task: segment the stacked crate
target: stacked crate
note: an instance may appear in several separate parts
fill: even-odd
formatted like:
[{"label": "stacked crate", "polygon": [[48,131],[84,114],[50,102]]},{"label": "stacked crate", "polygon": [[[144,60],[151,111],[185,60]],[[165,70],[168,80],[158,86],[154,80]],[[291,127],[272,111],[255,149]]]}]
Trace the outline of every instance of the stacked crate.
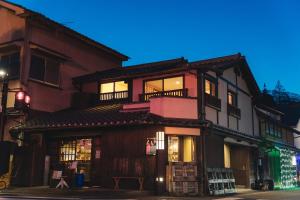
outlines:
[{"label": "stacked crate", "polygon": [[209,190],[210,195],[214,195],[231,194],[236,192],[235,185],[235,181],[232,170],[231,169],[223,168],[208,168],[207,170],[207,174]]},{"label": "stacked crate", "polygon": [[178,162],[174,163],[170,163],[167,167],[167,188],[168,190],[171,194],[180,196],[183,195],[197,195],[198,193],[198,183],[196,179],[197,177],[197,168],[196,163],[191,163]]}]

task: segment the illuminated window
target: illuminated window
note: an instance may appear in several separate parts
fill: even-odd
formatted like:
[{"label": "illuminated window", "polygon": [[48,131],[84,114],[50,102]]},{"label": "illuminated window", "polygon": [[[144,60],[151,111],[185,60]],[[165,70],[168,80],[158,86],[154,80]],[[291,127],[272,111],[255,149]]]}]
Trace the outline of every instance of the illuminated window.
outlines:
[{"label": "illuminated window", "polygon": [[119,82],[115,82],[115,91],[114,89],[115,92],[128,91],[128,84],[123,81],[117,81]]},{"label": "illuminated window", "polygon": [[210,95],[212,96],[216,96],[216,86],[215,82],[211,81],[212,80],[205,79],[205,93]]},{"label": "illuminated window", "polygon": [[114,82],[104,83],[100,84],[100,100],[104,100],[121,99],[128,98],[128,83],[124,81],[116,81],[118,82]]},{"label": "illuminated window", "polygon": [[163,80],[155,80],[151,81],[147,81],[145,84],[145,93],[152,93],[159,92],[163,91]]},{"label": "illuminated window", "polygon": [[168,161],[173,162],[178,162],[179,160],[179,138],[174,136],[170,136],[168,139]]},{"label": "illuminated window", "polygon": [[190,136],[185,136],[187,137],[183,137],[183,161],[186,162],[191,162],[195,161],[195,150],[194,137]]},{"label": "illuminated window", "polygon": [[110,93],[114,92],[114,83],[112,82],[110,83],[105,83],[101,84],[100,88],[100,92],[103,93]]},{"label": "illuminated window", "polygon": [[91,139],[81,139],[77,140],[63,141],[62,140],[59,152],[60,153],[59,157],[60,161],[66,162],[67,161],[84,161],[91,160],[91,148],[92,146]]},{"label": "illuminated window", "polygon": [[179,136],[169,136],[168,139],[168,161],[171,162],[176,162],[180,161],[187,162],[193,162],[196,160],[195,155],[195,137],[191,136],[183,136],[177,137]]},{"label": "illuminated window", "polygon": [[164,79],[164,91],[177,90],[183,89],[183,77],[181,76],[179,77],[168,78]]},{"label": "illuminated window", "polygon": [[228,144],[224,144],[224,166],[225,168],[229,168],[231,167],[230,154],[230,148]]},{"label": "illuminated window", "polygon": [[228,91],[227,95],[228,99],[228,104],[229,104],[233,106],[237,107],[237,97],[236,93],[232,92],[233,91]]},{"label": "illuminated window", "polygon": [[179,77],[174,77],[161,79],[148,81],[145,82],[145,93],[152,93],[166,91],[179,90],[183,89],[183,76],[177,76]]}]

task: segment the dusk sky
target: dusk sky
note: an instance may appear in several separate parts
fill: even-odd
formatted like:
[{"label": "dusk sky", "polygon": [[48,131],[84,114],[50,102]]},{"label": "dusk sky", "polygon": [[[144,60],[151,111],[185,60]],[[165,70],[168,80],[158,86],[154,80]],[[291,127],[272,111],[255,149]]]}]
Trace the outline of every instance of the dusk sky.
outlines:
[{"label": "dusk sky", "polygon": [[300,1],[296,0],[198,0],[11,0],[14,2],[36,11],[85,35],[127,55],[132,58],[123,65],[129,65],[175,58],[183,56],[191,61],[227,55],[240,52],[245,55],[259,85],[261,89],[266,82],[268,89],[272,89],[279,79],[286,89],[292,92],[300,93]]}]

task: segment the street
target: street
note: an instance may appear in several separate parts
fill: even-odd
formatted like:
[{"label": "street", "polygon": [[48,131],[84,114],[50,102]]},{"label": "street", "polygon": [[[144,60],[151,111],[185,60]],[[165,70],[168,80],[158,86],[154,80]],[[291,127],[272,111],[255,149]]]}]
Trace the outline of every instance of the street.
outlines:
[{"label": "street", "polygon": [[101,194],[97,197],[82,197],[84,196],[78,197],[67,197],[65,198],[59,197],[25,196],[20,195],[16,196],[12,195],[3,195],[2,197],[0,193],[0,200],[10,200],[25,199],[29,200],[40,199],[48,199],[50,200],[55,199],[59,200],[84,199],[90,200],[99,199],[133,199],[166,200],[174,200],[178,199],[189,200],[193,200],[197,199],[204,200],[298,200],[300,196],[300,190],[291,190],[289,191],[280,191],[252,192],[234,195],[235,196],[219,197],[172,197],[166,196],[162,197],[152,196],[144,196],[142,197],[140,196],[136,198],[128,198],[124,197],[124,198],[120,196],[116,198],[113,195],[110,197],[106,195],[105,197],[101,197]]}]

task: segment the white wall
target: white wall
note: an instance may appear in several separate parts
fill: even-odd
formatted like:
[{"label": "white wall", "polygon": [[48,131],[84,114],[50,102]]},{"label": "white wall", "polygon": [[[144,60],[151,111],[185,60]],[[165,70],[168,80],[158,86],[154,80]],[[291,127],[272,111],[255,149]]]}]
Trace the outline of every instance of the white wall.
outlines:
[{"label": "white wall", "polygon": [[[214,123],[224,127],[239,131],[245,134],[251,135],[259,135],[259,127],[258,118],[254,109],[252,105],[252,96],[245,80],[244,80],[242,75],[236,75],[233,68],[229,68],[223,72],[222,76],[218,78],[218,97],[221,101],[221,111],[218,111],[212,108],[206,106],[206,118]],[[228,116],[227,111],[227,93],[228,89],[233,91],[237,93],[238,103],[238,107],[241,111],[241,117],[240,119],[230,116]],[[215,73],[211,71],[207,73],[212,76],[216,77]]]}]

